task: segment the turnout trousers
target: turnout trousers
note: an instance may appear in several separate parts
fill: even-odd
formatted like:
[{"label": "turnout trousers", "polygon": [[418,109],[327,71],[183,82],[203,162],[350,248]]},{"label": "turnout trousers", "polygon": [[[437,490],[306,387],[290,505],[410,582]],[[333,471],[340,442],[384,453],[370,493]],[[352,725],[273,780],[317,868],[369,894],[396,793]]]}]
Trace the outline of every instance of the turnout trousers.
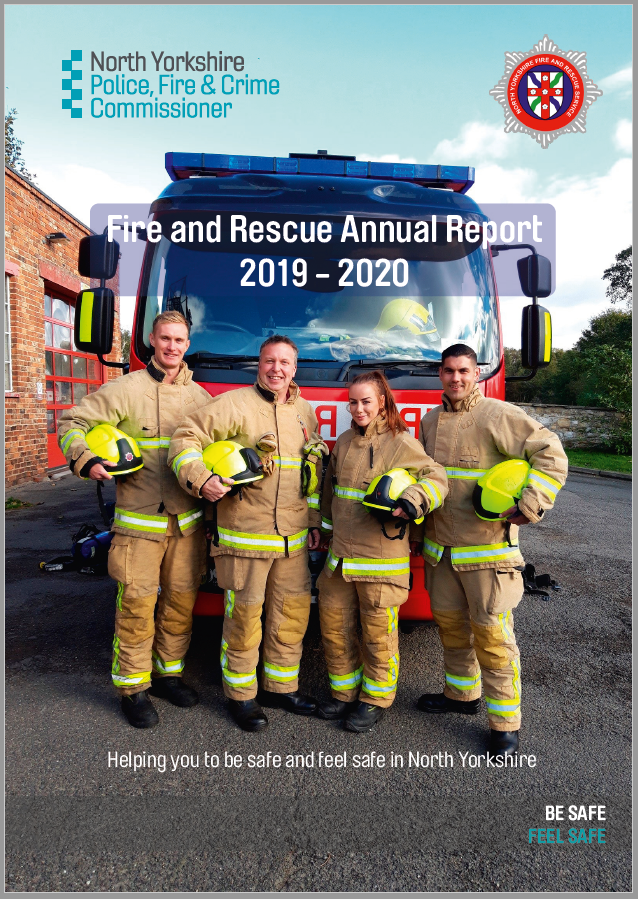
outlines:
[{"label": "turnout trousers", "polygon": [[192,630],[192,611],[206,563],[206,543],[203,530],[199,529],[192,534],[180,535],[176,516],[170,515],[167,535],[161,541],[115,533],[110,547],[108,568],[110,576],[118,582],[117,591],[112,670],[113,683],[121,694],[131,694],[149,689],[152,671],[154,677],[181,676]]},{"label": "turnout trousers", "polygon": [[295,692],[298,688],[298,678],[304,637],[308,624],[311,600],[311,585],[306,548],[301,552],[289,557],[265,559],[222,555],[215,558],[218,584],[224,589],[225,608],[220,659],[221,663],[224,694],[232,700],[249,700],[257,695],[257,668],[262,637],[261,610],[265,608],[262,659],[262,685],[265,690],[277,693]]},{"label": "turnout trousers", "polygon": [[521,697],[520,656],[514,633],[512,609],[516,607],[522,598],[523,584],[521,572],[515,570],[501,571],[494,569],[455,571],[451,565],[450,549],[446,548],[437,566],[425,565],[426,586],[430,595],[433,616],[438,626],[444,653],[445,681],[444,694],[450,699],[468,701],[480,698],[483,680],[490,728],[499,731],[515,731],[520,728],[521,718],[520,707]]},{"label": "turnout trousers", "polygon": [[[359,699],[364,702],[386,708],[391,706],[396,695],[399,668],[398,617],[399,606],[408,599],[408,589],[385,583],[343,580],[341,560],[330,578],[323,571],[318,579],[319,597],[318,601],[321,630],[332,695],[336,699],[349,702]],[[360,619],[363,640],[360,644],[357,630],[358,619]]]}]

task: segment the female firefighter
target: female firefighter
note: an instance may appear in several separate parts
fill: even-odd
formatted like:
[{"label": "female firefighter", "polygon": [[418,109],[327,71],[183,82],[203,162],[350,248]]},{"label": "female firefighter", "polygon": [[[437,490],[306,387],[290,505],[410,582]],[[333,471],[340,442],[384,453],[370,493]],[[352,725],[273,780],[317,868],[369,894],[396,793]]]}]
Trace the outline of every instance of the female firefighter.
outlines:
[{"label": "female firefighter", "polygon": [[[394,701],[398,676],[398,607],[409,598],[409,524],[440,506],[448,493],[446,470],[427,455],[419,442],[408,434],[385,376],[378,370],[356,376],[348,389],[352,426],[338,438],[331,455],[323,487],[321,514],[323,532],[332,534],[326,563],[318,581],[320,623],[333,699],[319,704],[316,714],[325,719],[345,719],[346,730],[368,732]],[[362,647],[357,636],[357,613],[360,617],[363,637]]]}]

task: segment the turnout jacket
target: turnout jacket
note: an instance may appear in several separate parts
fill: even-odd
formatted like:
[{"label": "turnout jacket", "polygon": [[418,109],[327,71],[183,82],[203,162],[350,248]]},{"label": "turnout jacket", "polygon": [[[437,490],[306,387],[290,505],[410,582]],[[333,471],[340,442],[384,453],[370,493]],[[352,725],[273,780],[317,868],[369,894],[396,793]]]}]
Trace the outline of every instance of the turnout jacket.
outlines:
[{"label": "turnout jacket", "polygon": [[160,541],[168,534],[169,513],[177,516],[181,533],[189,533],[203,524],[203,507],[180,487],[176,477],[166,465],[170,439],[176,427],[188,413],[210,402],[210,395],[192,380],[192,373],[184,362],[173,384],[164,384],[165,373],[153,357],[146,369],[130,373],[105,384],[97,391],[84,397],[78,405],[64,411],[59,422],[58,441],[73,473],[81,478],[86,478],[92,464],[98,458],[85,443],[85,434],[96,425],[106,423],[118,428],[137,441],[144,463],[142,468],[130,474],[116,477],[116,507],[113,531]]},{"label": "turnout jacket", "polygon": [[216,516],[218,546],[212,543],[211,554],[261,558],[279,558],[301,552],[306,547],[308,527],[319,527],[319,495],[305,496],[302,489],[302,467],[305,444],[312,438],[317,438],[317,420],[311,405],[301,397],[299,387],[291,381],[287,403],[277,403],[275,394],[258,383],[250,387],[231,390],[216,397],[203,408],[186,417],[171,439],[168,461],[183,488],[196,497],[200,497],[201,488],[211,476],[202,459],[203,450],[212,443],[223,440],[232,440],[246,447],[255,448],[265,436],[275,441],[272,473],[247,485],[235,496],[227,495],[208,509],[208,518]]},{"label": "turnout jacket", "polygon": [[469,396],[455,404],[444,393],[441,405],[428,412],[421,421],[420,439],[427,453],[445,467],[449,482],[449,492],[445,505],[427,518],[425,525],[424,557],[432,565],[437,565],[445,547],[451,547],[452,566],[455,570],[510,569],[523,566],[524,562],[518,546],[518,527],[502,520],[486,521],[479,518],[474,511],[472,496],[478,478],[493,466],[508,459],[525,459],[532,467],[517,507],[534,524],[553,506],[556,495],[566,481],[568,466],[566,455],[557,436],[516,406],[500,400],[485,398],[476,386]]},{"label": "turnout jacket", "polygon": [[[417,479],[417,483],[404,491],[401,496],[412,503],[420,517],[440,507],[449,492],[444,468],[427,455],[418,441],[405,431],[393,435],[384,418],[378,416],[364,429],[356,426],[340,435],[331,454],[324,482],[321,507],[323,531],[333,534],[325,568],[327,576],[331,576],[341,558],[343,578],[347,581],[371,581],[409,587],[409,526],[402,539],[389,539],[384,536],[381,524],[361,502],[372,480],[394,468],[402,468]],[[396,518],[384,526],[390,538],[400,533],[393,522],[409,525],[405,519]]]}]

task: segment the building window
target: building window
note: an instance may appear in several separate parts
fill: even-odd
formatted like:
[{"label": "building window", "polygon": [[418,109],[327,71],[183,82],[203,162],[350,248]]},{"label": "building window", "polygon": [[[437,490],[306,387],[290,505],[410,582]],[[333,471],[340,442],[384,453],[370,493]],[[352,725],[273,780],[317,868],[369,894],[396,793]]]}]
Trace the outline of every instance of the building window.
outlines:
[{"label": "building window", "polygon": [[56,434],[58,417],[64,409],[77,404],[88,393],[94,392],[102,385],[102,367],[96,357],[79,351],[75,345],[73,328],[74,308],[73,301],[60,295],[47,291],[44,298],[45,355],[46,375],[47,417],[47,430],[49,434]]},{"label": "building window", "polygon": [[12,374],[11,351],[11,332],[10,309],[10,276],[5,274],[5,289],[4,312],[5,355],[4,372],[5,392],[12,392]]}]

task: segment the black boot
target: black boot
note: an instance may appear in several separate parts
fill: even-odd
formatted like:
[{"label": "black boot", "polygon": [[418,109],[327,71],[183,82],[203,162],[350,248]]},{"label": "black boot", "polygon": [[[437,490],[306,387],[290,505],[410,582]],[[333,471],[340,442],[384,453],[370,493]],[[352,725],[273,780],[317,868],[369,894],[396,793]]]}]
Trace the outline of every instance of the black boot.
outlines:
[{"label": "black boot", "polygon": [[384,715],[385,709],[378,706],[360,701],[354,711],[350,713],[346,719],[344,725],[347,730],[360,733],[365,733],[371,730]]},{"label": "black boot", "polygon": [[146,690],[134,694],[123,695],[121,701],[121,707],[129,723],[133,726],[139,728],[151,728],[159,723],[159,717],[150,699]]},{"label": "black boot", "polygon": [[496,757],[504,757],[513,755],[517,752],[519,745],[518,731],[511,732],[503,731],[498,731],[491,729],[488,750],[489,754]]},{"label": "black boot", "polygon": [[312,698],[301,694],[297,691],[289,693],[276,693],[264,690],[260,693],[259,700],[265,706],[271,708],[280,708],[292,713],[305,716],[314,714],[317,707],[316,701]]},{"label": "black boot", "polygon": [[476,715],[479,711],[480,699],[465,701],[455,700],[448,698],[445,694],[423,694],[416,703],[420,710],[430,713],[443,713],[454,712],[466,715]]},{"label": "black boot", "polygon": [[167,676],[167,677],[152,678],[152,685],[150,689],[151,695],[166,699],[174,705],[180,707],[191,707],[197,704],[199,700],[198,693],[184,683],[182,678],[177,676]]},{"label": "black boot", "polygon": [[228,708],[231,715],[234,720],[242,730],[253,732],[262,730],[268,726],[268,720],[262,709],[255,699],[241,701],[230,699],[228,701]]},{"label": "black boot", "polygon": [[325,702],[321,702],[317,704],[316,715],[321,718],[328,720],[342,719],[347,717],[348,714],[355,711],[358,705],[358,700],[347,702],[338,699],[332,698]]}]

